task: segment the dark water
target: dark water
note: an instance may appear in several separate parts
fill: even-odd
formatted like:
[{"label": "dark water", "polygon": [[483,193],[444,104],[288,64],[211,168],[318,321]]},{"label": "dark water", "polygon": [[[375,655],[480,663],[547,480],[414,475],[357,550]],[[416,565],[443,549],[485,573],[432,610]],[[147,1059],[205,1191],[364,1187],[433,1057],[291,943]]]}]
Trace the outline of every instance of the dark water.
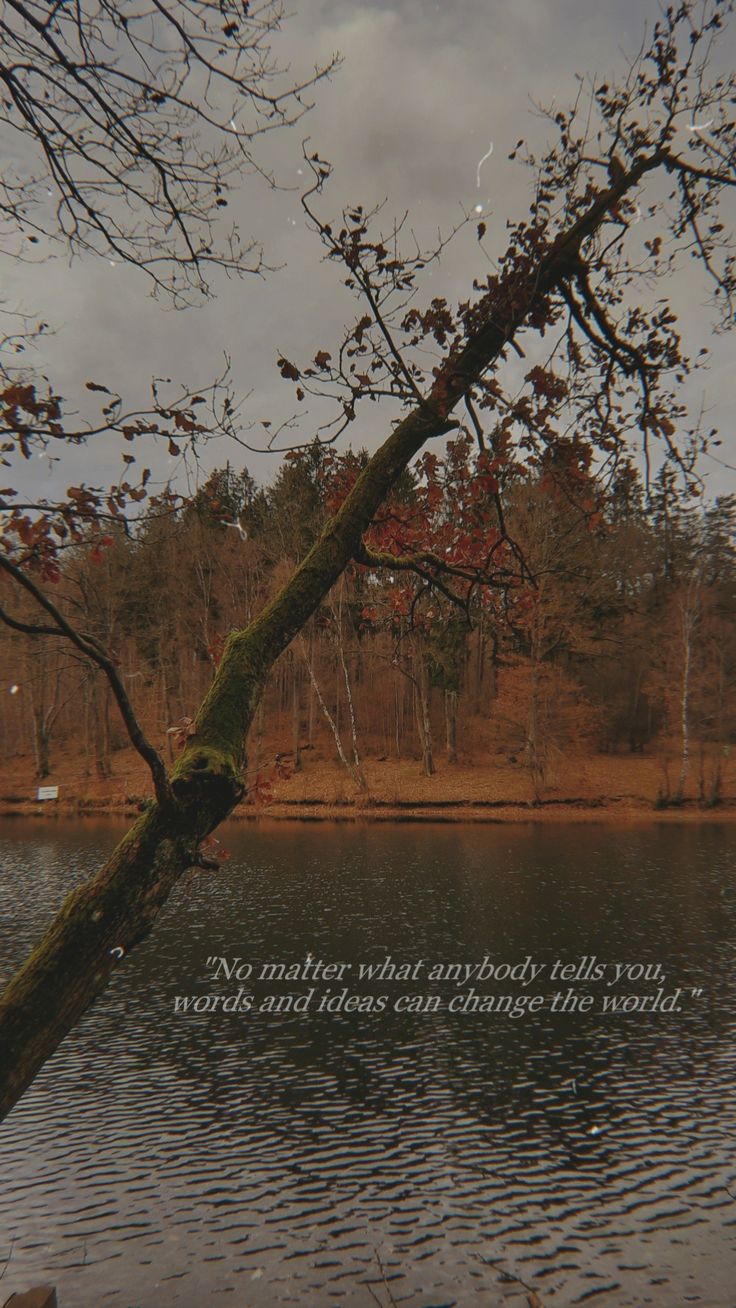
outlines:
[{"label": "dark water", "polygon": [[[734,827],[654,826],[620,831],[613,827],[307,826],[284,824],[227,833],[234,858],[220,874],[179,891],[150,940],[120,966],[111,989],[58,1053],[5,1125],[0,1136],[0,1266],[7,1259],[0,1297],[44,1279],[60,1287],[63,1308],[305,1304],[319,1306],[523,1304],[529,1286],[549,1305],[736,1305],[736,1112]],[[302,960],[307,953],[325,960],[477,961],[578,959],[662,963],[666,995],[681,987],[680,1013],[534,1013],[515,1020],[502,1013],[173,1014],[174,996],[238,990],[207,981],[206,959],[214,954],[253,960]],[[65,889],[90,870],[114,840],[115,828],[4,824],[0,849],[0,976],[16,964]],[[350,993],[466,993],[468,986],[351,982]],[[247,986],[255,993],[305,993],[309,984]],[[521,987],[477,983],[477,992],[504,993]],[[623,990],[656,994],[657,986],[642,982]],[[550,994],[561,986],[541,981],[528,989]]]}]

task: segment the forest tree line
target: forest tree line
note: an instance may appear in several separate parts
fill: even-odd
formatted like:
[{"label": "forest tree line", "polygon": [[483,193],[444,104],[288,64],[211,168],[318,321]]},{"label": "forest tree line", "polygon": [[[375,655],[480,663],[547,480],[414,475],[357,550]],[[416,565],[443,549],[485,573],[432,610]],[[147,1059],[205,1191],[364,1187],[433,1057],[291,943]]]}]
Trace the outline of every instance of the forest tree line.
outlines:
[{"label": "forest tree line", "polygon": [[[555,755],[654,750],[663,758],[661,800],[676,803],[687,787],[707,804],[719,799],[724,762],[736,737],[736,547],[736,496],[684,503],[674,492],[674,471],[665,464],[647,497],[635,468],[625,464],[602,491],[573,441],[533,468],[495,467],[460,435],[441,457],[428,453],[409,471],[374,525],[371,557],[349,569],[275,667],[253,730],[250,750],[254,773],[276,756],[290,768],[309,768],[310,750],[337,755],[355,787],[365,791],[364,758],[416,760],[429,776],[439,763],[492,764],[500,759],[527,767],[536,797],[541,797]],[[339,455],[317,443],[289,455],[269,485],[259,486],[247,470],[218,469],[187,504],[96,536],[91,547],[64,550],[53,599],[79,628],[112,652],[149,737],[173,755],[217,667],[227,633],[250,623],[288,576],[355,479],[365,455]],[[103,674],[60,641],[1,629],[2,728],[6,758],[33,751],[38,780],[51,776],[59,749],[75,746],[91,776],[110,777],[113,752],[128,743]],[[400,562],[419,550],[454,565],[454,591]]]}]

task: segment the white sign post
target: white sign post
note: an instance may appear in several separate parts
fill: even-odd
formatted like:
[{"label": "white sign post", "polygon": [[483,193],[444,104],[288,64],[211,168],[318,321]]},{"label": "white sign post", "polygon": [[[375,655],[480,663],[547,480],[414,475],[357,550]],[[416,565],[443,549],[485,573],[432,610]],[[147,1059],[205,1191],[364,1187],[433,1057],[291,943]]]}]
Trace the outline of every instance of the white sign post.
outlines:
[{"label": "white sign post", "polygon": [[53,800],[59,799],[59,786],[44,786],[38,787],[37,794],[38,801]]}]

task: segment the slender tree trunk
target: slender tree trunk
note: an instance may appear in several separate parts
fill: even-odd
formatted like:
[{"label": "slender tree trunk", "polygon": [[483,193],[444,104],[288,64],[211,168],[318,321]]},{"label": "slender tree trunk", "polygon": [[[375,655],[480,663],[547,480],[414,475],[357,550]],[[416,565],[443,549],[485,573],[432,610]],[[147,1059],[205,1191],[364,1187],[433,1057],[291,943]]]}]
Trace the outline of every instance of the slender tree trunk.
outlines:
[{"label": "slender tree trunk", "polygon": [[474,710],[476,715],[480,713],[482,701],[482,690],[484,667],[485,638],[483,614],[481,610],[477,631],[477,636],[475,666],[475,701]]},{"label": "slender tree trunk", "polygon": [[705,774],[706,754],[704,745],[701,740],[699,749],[698,760],[698,799],[701,805],[704,803],[705,795]]},{"label": "slender tree trunk", "polygon": [[681,747],[681,763],[677,786],[676,797],[678,801],[682,799],[689,770],[690,756],[690,728],[689,717],[690,681],[692,654],[692,632],[689,618],[683,614],[683,662],[680,703]]},{"label": "slender tree trunk", "polygon": [[173,735],[168,729],[174,725],[174,719],[171,706],[165,665],[162,661],[160,668],[159,675],[161,694],[162,715],[166,724],[166,732],[165,736],[169,765],[173,765],[175,758],[173,739]]},{"label": "slender tree trunk", "polygon": [[[339,737],[341,730],[340,712],[341,706],[341,683],[340,672],[337,666],[335,668],[335,682],[334,705],[335,709],[334,720],[334,729]],[[322,702],[323,712],[324,710],[324,705]]]},{"label": "slender tree trunk", "polygon": [[456,739],[457,733],[457,708],[458,696],[456,691],[446,690],[444,694],[445,704],[446,738],[446,745],[447,759],[449,763],[457,763]]},{"label": "slender tree trunk", "polygon": [[433,742],[431,722],[428,679],[425,659],[423,654],[420,650],[416,659],[417,675],[414,683],[416,716],[421,746],[423,767],[426,776],[434,776],[435,770],[433,754]]},{"label": "slender tree trunk", "polygon": [[36,773],[38,780],[42,781],[50,775],[50,769],[49,734],[45,723],[38,714],[35,719]]},{"label": "slender tree trunk", "polygon": [[368,786],[361,760],[358,745],[358,734],[354,700],[345,654],[342,627],[342,590],[341,588],[340,606],[337,614],[332,613],[336,620],[339,658],[342,669],[347,701],[350,723],[353,758],[355,776],[361,789],[367,793]]},{"label": "slender tree trunk", "polygon": [[[308,742],[310,749],[313,748],[314,742],[315,711],[316,703],[316,698],[312,681],[310,678],[309,685],[308,712]],[[313,656],[313,640],[310,636],[309,645],[309,658],[311,663]]]},{"label": "slender tree trunk", "polygon": [[302,762],[300,742],[301,716],[301,688],[296,661],[292,657],[292,737],[293,765],[295,773],[302,770]]},{"label": "slender tree trunk", "polygon": [[86,781],[89,777],[91,770],[91,759],[92,753],[91,742],[92,732],[90,719],[91,715],[91,682],[92,674],[91,669],[87,669],[83,681],[84,717],[84,741],[85,761],[84,776]]},{"label": "slender tree trunk", "polygon": [[634,681],[630,710],[629,750],[633,753],[637,748],[637,725],[643,672],[640,669]]},{"label": "slender tree trunk", "polygon": [[362,775],[362,765],[358,747],[357,722],[352,691],[347,665],[341,649],[341,659],[350,721],[352,749],[354,766]]},{"label": "slender tree trunk", "polygon": [[307,670],[319,704],[331,730],[339,760],[360,790],[367,791],[367,785],[359,763],[351,763],[345,752],[337,722],[330,712],[322,694],[313,669],[309,661],[304,642],[302,640],[301,647]]},{"label": "slender tree trunk", "polygon": [[37,780],[44,781],[50,774],[50,746],[53,727],[60,709],[59,701],[61,685],[61,680],[58,665],[51,666],[44,643],[39,644],[36,636],[30,650],[34,671],[29,681]]},{"label": "slender tree trunk", "polygon": [[680,615],[683,657],[680,702],[681,747],[681,764],[676,793],[677,801],[682,800],[690,764],[690,706],[693,648],[700,607],[700,589],[703,567],[702,562],[696,565],[689,580],[687,591],[682,603]]},{"label": "slender tree trunk", "polygon": [[259,770],[261,766],[263,757],[263,742],[265,727],[265,699],[261,699],[256,711],[253,732],[253,765],[255,770]]},{"label": "slender tree trunk", "polygon": [[102,674],[96,671],[93,674],[93,698],[95,761],[96,771],[99,778],[106,781],[111,775],[110,748],[109,698],[107,690],[107,683],[102,681]]},{"label": "slender tree trunk", "polygon": [[537,661],[533,654],[531,668],[531,681],[528,707],[527,728],[527,737],[525,751],[529,770],[532,782],[534,804],[540,804],[544,782],[544,767],[541,757],[539,733],[539,674]]},{"label": "slender tree trunk", "polygon": [[43,714],[31,697],[30,714],[30,722],[32,735],[35,766],[35,775],[37,780],[42,780],[49,775],[48,742],[43,729]]},{"label": "slender tree trunk", "polygon": [[713,765],[707,803],[708,807],[715,807],[719,802],[721,797],[722,769],[721,758],[716,754]]},{"label": "slender tree trunk", "polygon": [[490,705],[489,713],[493,713],[493,702],[496,698],[498,693],[498,670],[499,648],[499,640],[497,631],[493,629],[490,634],[491,644],[491,656],[489,661],[490,669],[490,673],[488,694],[487,698]]}]

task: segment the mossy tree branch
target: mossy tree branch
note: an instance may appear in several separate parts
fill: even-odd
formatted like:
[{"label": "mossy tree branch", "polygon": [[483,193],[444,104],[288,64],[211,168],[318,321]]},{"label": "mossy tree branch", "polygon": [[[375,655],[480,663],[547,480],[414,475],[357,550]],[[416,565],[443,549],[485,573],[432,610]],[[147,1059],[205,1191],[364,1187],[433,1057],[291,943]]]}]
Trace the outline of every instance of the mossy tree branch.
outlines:
[{"label": "mossy tree branch", "polygon": [[70,894],[40,943],[0,998],[0,1117],[9,1112],[51,1054],[106,985],[117,960],[148,934],[158,913],[182,873],[196,861],[198,844],[229,814],[244,792],[245,740],[271,666],[309,619],[351,560],[360,555],[362,536],[396,481],[426,442],[458,426],[449,414],[513,341],[517,332],[547,308],[550,294],[574,274],[582,241],[594,234],[623,196],[666,159],[663,151],[653,151],[642,157],[608,189],[595,197],[584,214],[541,253],[535,265],[509,280],[499,301],[486,305],[462,345],[449,353],[430,391],[400,422],[366,465],[346,499],[283,589],[248,628],[230,635],[216,677],[196,716],[195,730],[170,778],[170,798],[155,804],[135,824],[98,874]]}]

